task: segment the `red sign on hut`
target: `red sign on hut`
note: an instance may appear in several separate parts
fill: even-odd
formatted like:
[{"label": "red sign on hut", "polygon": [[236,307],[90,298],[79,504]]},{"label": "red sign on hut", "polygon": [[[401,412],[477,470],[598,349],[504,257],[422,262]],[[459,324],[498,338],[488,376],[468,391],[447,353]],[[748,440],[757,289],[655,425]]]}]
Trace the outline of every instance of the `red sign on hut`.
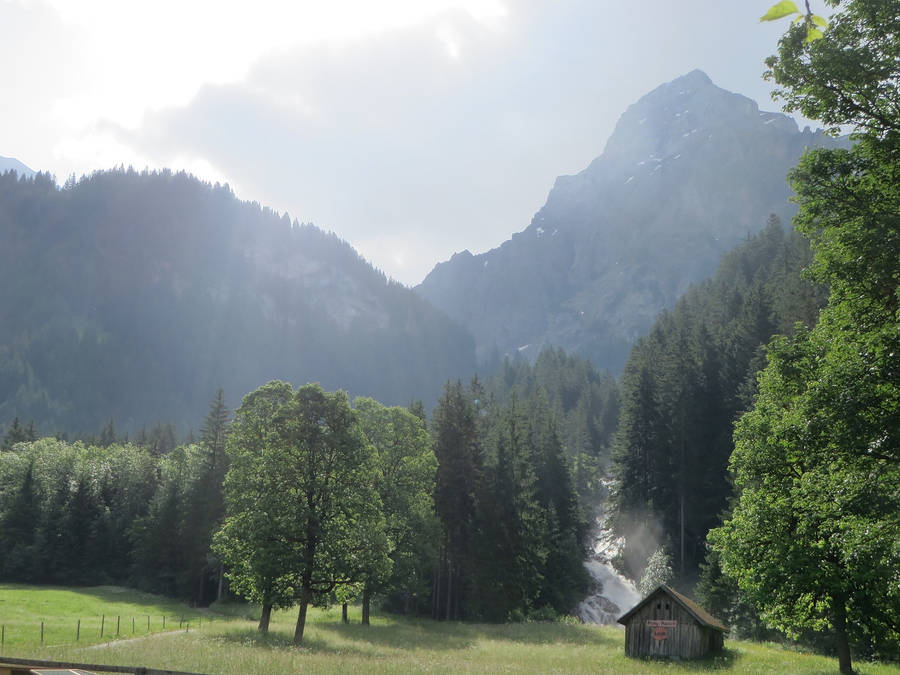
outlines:
[{"label": "red sign on hut", "polygon": [[652,630],[652,636],[654,640],[664,640],[668,638],[668,628],[677,628],[678,622],[675,620],[657,620],[649,619],[646,623]]}]

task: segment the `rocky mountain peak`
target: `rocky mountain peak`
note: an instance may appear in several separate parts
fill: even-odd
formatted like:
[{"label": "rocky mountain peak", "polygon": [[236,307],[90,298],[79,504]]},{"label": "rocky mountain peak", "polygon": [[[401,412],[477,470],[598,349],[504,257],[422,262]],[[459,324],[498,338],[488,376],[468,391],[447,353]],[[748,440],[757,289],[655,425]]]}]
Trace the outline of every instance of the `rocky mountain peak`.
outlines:
[{"label": "rocky mountain peak", "polygon": [[602,154],[586,169],[588,173],[624,169],[632,165],[636,179],[643,173],[661,171],[664,163],[683,158],[690,154],[718,152],[725,146],[731,147],[742,145],[748,136],[761,135],[767,138],[797,136],[798,130],[795,121],[786,115],[775,112],[761,112],[756,102],[744,96],[730,92],[717,86],[701,70],[694,70],[686,75],[659,86],[632,105],[622,114]]},{"label": "rocky mountain peak", "polygon": [[458,256],[436,267],[418,288],[423,295],[473,331],[480,357],[508,354],[536,355],[544,345],[557,345],[591,358],[598,367],[621,368],[633,341],[646,332],[659,312],[672,305],[681,294],[714,271],[722,254],[748,235],[761,230],[772,212],[787,222],[794,212],[785,175],[808,146],[836,142],[822,133],[800,132],[794,120],[780,113],[760,111],[754,100],[718,87],[699,69],[649,91],[622,114],[602,154],[579,174],[558,178],[546,201],[527,228],[496,249],[477,256]]}]

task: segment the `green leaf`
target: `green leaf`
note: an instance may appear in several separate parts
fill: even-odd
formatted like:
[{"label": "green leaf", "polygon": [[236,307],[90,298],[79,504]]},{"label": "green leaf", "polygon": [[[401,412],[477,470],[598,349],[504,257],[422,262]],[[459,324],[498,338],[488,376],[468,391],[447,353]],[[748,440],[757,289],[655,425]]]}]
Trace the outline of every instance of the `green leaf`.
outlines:
[{"label": "green leaf", "polygon": [[795,3],[788,0],[783,0],[770,7],[765,15],[760,18],[760,21],[771,21],[780,19],[784,17],[796,13],[800,13]]},{"label": "green leaf", "polygon": [[802,15],[799,15],[792,20],[792,24],[795,24],[804,21],[806,17]]},{"label": "green leaf", "polygon": [[823,32],[815,28],[810,28],[807,33],[804,43],[810,43],[823,37],[824,36]]},{"label": "green leaf", "polygon": [[810,18],[813,23],[822,28],[827,28],[828,25],[826,20],[822,17],[817,15],[810,15]]}]

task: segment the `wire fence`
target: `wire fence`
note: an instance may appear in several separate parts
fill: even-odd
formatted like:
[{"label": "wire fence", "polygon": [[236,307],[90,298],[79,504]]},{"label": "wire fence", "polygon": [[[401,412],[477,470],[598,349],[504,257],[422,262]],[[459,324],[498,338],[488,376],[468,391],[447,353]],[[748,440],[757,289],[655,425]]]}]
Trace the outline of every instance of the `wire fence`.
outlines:
[{"label": "wire fence", "polygon": [[50,621],[30,622],[12,621],[6,622],[0,619],[0,652],[7,647],[32,646],[67,646],[77,644],[93,644],[145,636],[161,632],[201,630],[212,622],[212,618],[201,615],[186,616],[182,615],[136,615],[130,616],[102,614],[98,617],[60,621]]}]

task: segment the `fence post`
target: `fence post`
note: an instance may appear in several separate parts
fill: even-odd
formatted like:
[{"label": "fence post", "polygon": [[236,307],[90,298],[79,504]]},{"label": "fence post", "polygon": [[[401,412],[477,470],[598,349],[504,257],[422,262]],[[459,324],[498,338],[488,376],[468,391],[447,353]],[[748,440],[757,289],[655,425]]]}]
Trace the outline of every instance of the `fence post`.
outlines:
[{"label": "fence post", "polygon": [[105,614],[102,614],[101,619],[101,626],[100,637],[102,638],[104,635],[105,618]]},{"label": "fence post", "polygon": [[80,638],[80,619],[77,620],[76,638],[76,642],[78,642]]},{"label": "fence post", "polygon": [[117,616],[117,620],[116,637],[119,637],[120,633],[120,618],[121,618],[118,614]]},{"label": "fence post", "polygon": [[0,626],[0,649],[6,648],[5,647],[5,625],[1,625],[3,626]]},{"label": "fence post", "polygon": [[179,622],[179,628],[183,628],[184,618],[182,615]]},{"label": "fence post", "polygon": [[149,634],[150,630],[150,617],[151,616],[147,615],[147,631]]},{"label": "fence post", "polygon": [[40,643],[42,647],[44,643],[44,621],[41,621]]},{"label": "fence post", "polygon": [[135,631],[135,619],[136,618],[132,617],[132,631],[133,635]]},{"label": "fence post", "polygon": [[166,617],[164,614],[163,619],[163,623],[162,621],[163,626],[163,630],[165,630],[166,626]]}]

